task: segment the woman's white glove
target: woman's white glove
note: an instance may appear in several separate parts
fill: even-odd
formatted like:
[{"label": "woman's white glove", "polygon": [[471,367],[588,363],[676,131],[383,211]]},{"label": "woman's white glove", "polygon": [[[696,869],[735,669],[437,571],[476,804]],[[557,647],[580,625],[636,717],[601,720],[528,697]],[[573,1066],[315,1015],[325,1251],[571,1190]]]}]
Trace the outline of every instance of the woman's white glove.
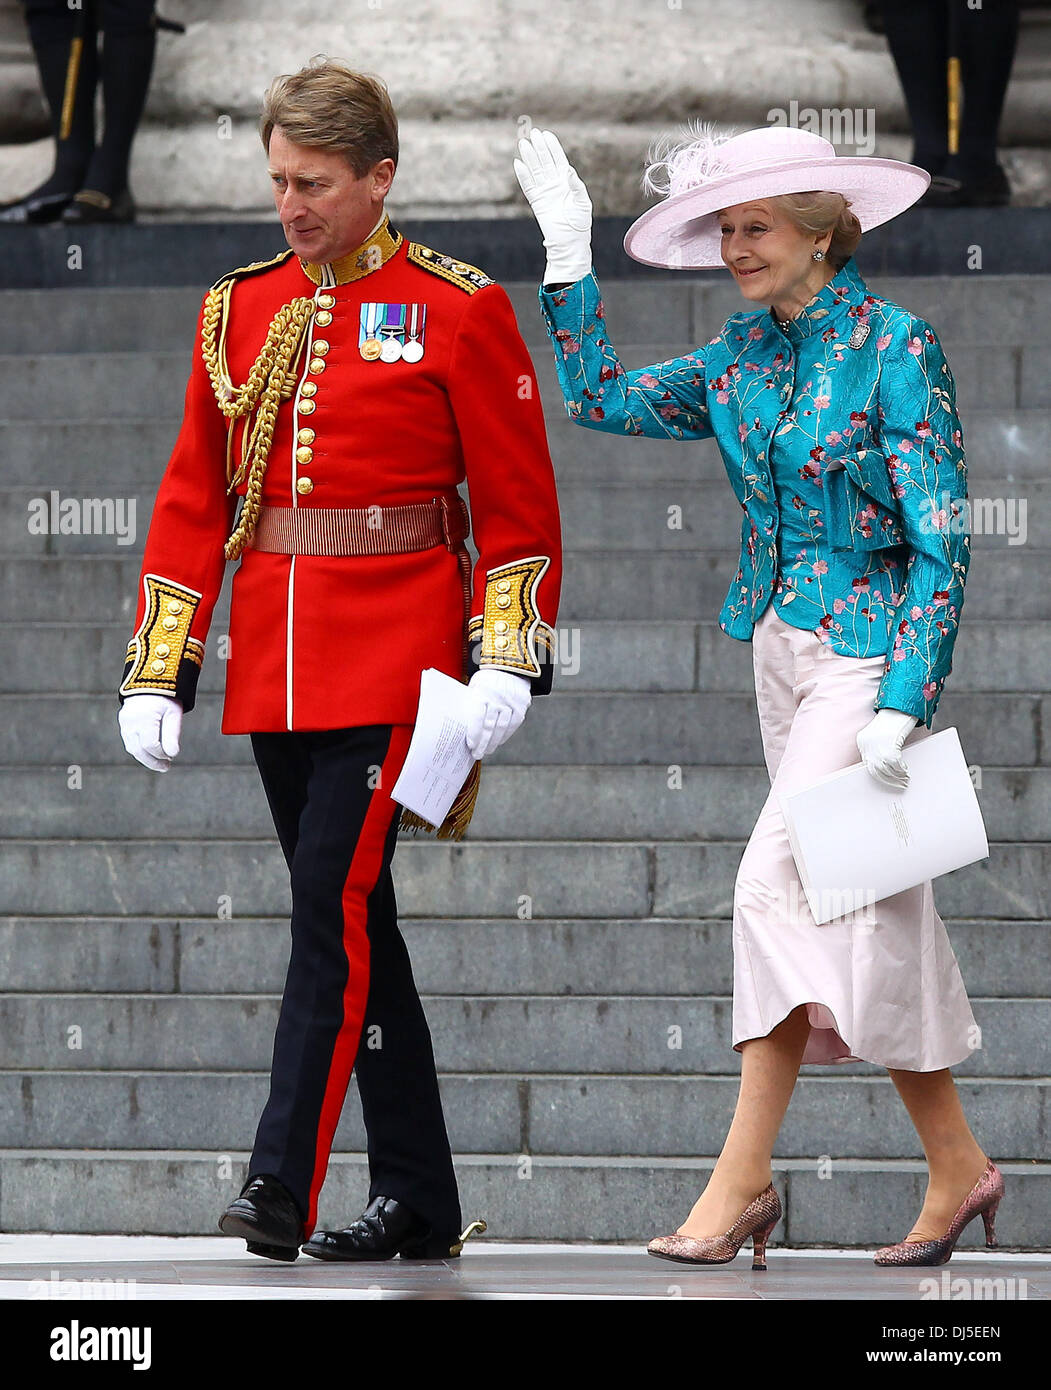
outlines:
[{"label": "woman's white glove", "polygon": [[173,697],[148,693],[128,695],[119,709],[118,721],[126,751],[146,767],[160,772],[167,771],[173,758],[178,754],[183,710],[181,703]]},{"label": "woman's white glove", "polygon": [[542,232],[547,259],[543,283],[569,283],[582,279],[590,271],[592,263],[591,244],[592,206],[586,187],[571,165],[557,137],[551,132],[533,128],[528,139],[519,140],[520,159],[513,161],[516,175]]},{"label": "woman's white glove", "polygon": [[909,775],[902,753],[904,741],[920,721],[911,714],[887,707],[877,711],[874,718],[858,733],[856,742],[864,764],[872,776],[886,785],[902,790],[908,785]]},{"label": "woman's white glove", "polygon": [[475,696],[475,706],[469,717],[466,739],[469,749],[479,760],[503,744],[521,725],[531,701],[531,684],[527,679],[499,669],[484,668],[472,675],[467,688]]}]

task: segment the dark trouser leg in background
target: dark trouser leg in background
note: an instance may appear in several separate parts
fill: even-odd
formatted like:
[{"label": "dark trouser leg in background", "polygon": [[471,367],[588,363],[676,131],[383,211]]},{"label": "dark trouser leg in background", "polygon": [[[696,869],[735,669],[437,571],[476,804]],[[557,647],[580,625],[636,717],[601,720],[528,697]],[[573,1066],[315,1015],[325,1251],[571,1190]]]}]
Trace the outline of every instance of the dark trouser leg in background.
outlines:
[{"label": "dark trouser leg in background", "polygon": [[154,21],[154,0],[96,0],[99,26],[102,31],[100,72],[103,94],[104,123],[102,137],[84,177],[83,187],[103,193],[112,199],[127,189],[131,146],[144,109],[153,67],[156,39]]},{"label": "dark trouser leg in background", "polygon": [[998,132],[1015,53],[1019,23],[1019,0],[997,0],[996,4],[986,3],[979,10],[963,6],[960,29],[962,41],[962,77],[964,92],[959,155],[951,162],[960,164],[956,176],[965,179],[987,175],[996,166]]},{"label": "dark trouser leg in background", "polygon": [[[271,1173],[293,1194],[311,1231],[331,1143],[355,1059],[388,1093],[372,1101],[377,1117],[370,1127],[370,1162],[399,1186],[394,1194],[422,1217],[435,1222],[458,1210],[452,1165],[439,1104],[429,1036],[410,971],[401,968],[389,864],[395,848],[398,807],[388,798],[406,752],[411,730],[400,725],[339,730],[252,735],[252,746],[291,873],[292,899],[292,948],[274,1047],[270,1095],[259,1126],[248,1174]],[[382,1048],[358,1050],[365,1021],[380,1025]],[[426,1111],[433,1095],[441,1133]],[[380,1152],[373,1130],[378,1126],[384,1148]]]},{"label": "dark trouser leg in background", "polygon": [[52,135],[56,143],[54,168],[50,177],[29,196],[35,198],[55,194],[73,195],[80,187],[95,147],[94,107],[98,66],[95,31],[89,16],[84,32],[74,96],[66,137],[61,139],[61,126],[72,41],[82,25],[82,12],[69,9],[65,0],[25,0],[27,26],[51,120]]},{"label": "dark trouser leg in background", "polygon": [[974,9],[962,0],[951,0],[957,20],[958,52],[963,90],[958,152],[948,153],[947,77],[950,0],[882,0],[885,30],[904,91],[914,135],[913,162],[929,170],[937,179],[923,202],[938,206],[1003,204],[1011,199],[1008,181],[996,158],[998,131],[1015,52],[1019,20],[1019,0],[997,0]]},{"label": "dark trouser leg in background", "polygon": [[934,174],[940,173],[947,156],[947,0],[882,0],[885,32],[906,100],[914,141],[912,162]]}]

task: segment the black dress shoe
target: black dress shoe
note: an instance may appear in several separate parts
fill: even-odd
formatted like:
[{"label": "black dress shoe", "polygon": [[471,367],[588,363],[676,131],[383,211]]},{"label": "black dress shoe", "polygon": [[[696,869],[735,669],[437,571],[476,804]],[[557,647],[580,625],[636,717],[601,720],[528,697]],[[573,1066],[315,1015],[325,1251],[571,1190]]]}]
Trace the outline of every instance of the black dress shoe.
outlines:
[{"label": "black dress shoe", "polygon": [[1010,204],[1011,194],[1010,185],[1003,167],[998,164],[977,172],[942,173],[934,176],[929,187],[917,205],[934,207],[1001,206]]},{"label": "black dress shoe", "polygon": [[62,214],[61,219],[63,223],[77,225],[102,223],[127,224],[135,221],[135,205],[129,190],[125,189],[114,197],[93,189],[83,189],[76,193]]},{"label": "black dress shoe", "polygon": [[45,193],[33,192],[16,201],[0,205],[0,222],[22,224],[44,224],[58,221],[73,199],[74,191],[60,191]]},{"label": "black dress shoe", "polygon": [[457,1235],[440,1235],[405,1205],[392,1198],[379,1196],[372,1201],[360,1218],[342,1231],[317,1231],[302,1248],[304,1253],[319,1259],[333,1261],[385,1261],[397,1255],[407,1259],[443,1259],[459,1257],[460,1241]]},{"label": "black dress shoe", "polygon": [[297,1258],[305,1231],[300,1211],[288,1190],[272,1175],[259,1175],[249,1179],[238,1198],[231,1202],[218,1222],[219,1228],[226,1235],[246,1239],[248,1252],[273,1259],[291,1262]]}]

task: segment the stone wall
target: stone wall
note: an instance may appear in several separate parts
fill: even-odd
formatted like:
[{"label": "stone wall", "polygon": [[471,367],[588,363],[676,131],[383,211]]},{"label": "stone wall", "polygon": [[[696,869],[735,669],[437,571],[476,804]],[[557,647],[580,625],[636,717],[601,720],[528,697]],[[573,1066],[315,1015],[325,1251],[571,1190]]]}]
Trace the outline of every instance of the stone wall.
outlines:
[{"label": "stone wall", "polygon": [[[534,122],[557,130],[586,180],[599,213],[628,214],[643,204],[638,182],[646,147],[655,134],[694,116],[741,128],[766,122],[770,109],[824,112],[839,146],[906,158],[910,148],[901,93],[884,40],[866,29],[857,0],[566,0],[314,0],[299,4],[281,0],[161,0],[161,13],[187,22],[186,35],[161,34],[147,114],[135,151],[132,186],[142,207],[166,215],[265,217],[270,207],[255,125],[261,92],[275,73],[293,70],[320,52],[384,76],[400,115],[403,155],[390,207],[410,216],[520,216],[524,208],[511,165],[518,134]],[[0,196],[15,196],[49,169],[47,130],[17,0],[0,0]],[[1046,156],[1051,30],[1045,13],[1029,13],[1004,127],[1011,175],[1023,201],[1042,201],[1047,185]],[[837,111],[858,125],[835,125]]]}]

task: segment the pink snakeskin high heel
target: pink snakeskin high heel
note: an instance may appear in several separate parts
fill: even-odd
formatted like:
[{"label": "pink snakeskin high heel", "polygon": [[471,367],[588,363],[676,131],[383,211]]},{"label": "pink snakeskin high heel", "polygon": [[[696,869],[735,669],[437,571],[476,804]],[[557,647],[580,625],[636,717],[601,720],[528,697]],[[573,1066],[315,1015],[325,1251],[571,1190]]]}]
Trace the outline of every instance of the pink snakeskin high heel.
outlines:
[{"label": "pink snakeskin high heel", "polygon": [[1002,1173],[990,1159],[981,1176],[955,1214],[948,1230],[944,1236],[935,1240],[903,1242],[879,1249],[874,1256],[874,1262],[879,1265],[907,1266],[912,1265],[939,1265],[947,1263],[964,1228],[978,1215],[982,1215],[985,1228],[987,1248],[998,1248],[995,1232],[995,1216],[1004,1192]]},{"label": "pink snakeskin high heel", "polygon": [[695,1238],[676,1234],[653,1238],[647,1247],[648,1253],[657,1257],[684,1263],[711,1265],[728,1263],[735,1258],[745,1240],[751,1235],[753,1246],[753,1271],[766,1271],[765,1250],[769,1235],[783,1214],[780,1198],[771,1183],[749,1205],[729,1230],[719,1237]]}]

